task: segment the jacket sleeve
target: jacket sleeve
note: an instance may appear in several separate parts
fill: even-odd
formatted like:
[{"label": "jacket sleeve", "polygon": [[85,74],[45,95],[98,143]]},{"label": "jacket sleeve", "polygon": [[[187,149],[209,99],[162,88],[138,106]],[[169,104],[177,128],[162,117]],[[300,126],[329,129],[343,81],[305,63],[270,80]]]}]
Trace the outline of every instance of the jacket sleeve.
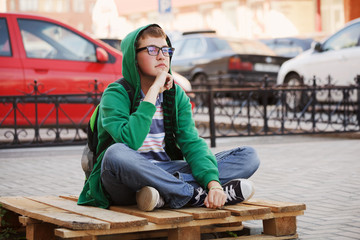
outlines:
[{"label": "jacket sleeve", "polygon": [[207,144],[203,139],[199,137],[192,114],[191,105],[188,97],[182,89],[179,86],[176,90],[176,110],[177,115],[176,140],[186,160],[191,167],[192,173],[196,180],[201,185],[206,189],[209,182],[213,180],[220,182],[219,179],[219,175],[216,158],[209,148]]},{"label": "jacket sleeve", "polygon": [[99,114],[101,127],[113,138],[115,142],[119,142],[127,144],[131,148],[135,150],[141,147],[150,129],[152,118],[156,111],[156,107],[152,103],[146,102],[141,102],[136,111],[130,115],[131,102],[125,89],[119,84],[111,84],[104,93],[102,97]]}]

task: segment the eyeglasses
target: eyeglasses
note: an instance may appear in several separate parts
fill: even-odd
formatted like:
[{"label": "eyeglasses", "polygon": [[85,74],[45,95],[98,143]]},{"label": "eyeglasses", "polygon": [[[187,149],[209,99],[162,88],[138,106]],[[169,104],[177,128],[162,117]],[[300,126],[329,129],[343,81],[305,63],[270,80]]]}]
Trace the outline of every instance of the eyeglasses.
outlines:
[{"label": "eyeglasses", "polygon": [[137,49],[136,52],[137,53],[146,49],[147,49],[148,54],[152,56],[157,56],[159,54],[160,50],[162,51],[163,55],[167,57],[171,57],[172,56],[175,49],[176,48],[166,47],[161,47],[161,48],[156,46],[150,45],[152,46],[148,46],[141,48]]}]

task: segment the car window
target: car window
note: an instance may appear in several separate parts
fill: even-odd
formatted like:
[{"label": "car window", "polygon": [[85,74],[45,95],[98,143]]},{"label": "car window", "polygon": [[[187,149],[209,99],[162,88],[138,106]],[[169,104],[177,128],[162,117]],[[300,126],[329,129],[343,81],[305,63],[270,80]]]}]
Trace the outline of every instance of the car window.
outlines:
[{"label": "car window", "polygon": [[249,41],[246,40],[242,41],[231,41],[229,42],[234,51],[245,54],[265,55],[277,55],[271,49],[264,44],[260,42],[256,41]]},{"label": "car window", "polygon": [[204,53],[206,48],[205,44],[201,40],[200,38],[192,38],[184,40],[180,50],[176,46],[178,44],[175,44],[175,53],[177,50],[177,49],[181,51],[178,51],[176,56],[187,57],[195,57],[200,55]]},{"label": "car window", "polygon": [[358,46],[359,45],[360,31],[360,23],[351,26],[339,32],[330,38],[324,43],[322,47],[323,51],[336,50]]},{"label": "car window", "polygon": [[18,21],[27,57],[32,58],[58,59],[65,60],[85,61],[94,62],[96,61],[96,53],[94,44],[75,33],[61,26],[47,22],[34,20],[20,19]]},{"label": "car window", "polygon": [[270,47],[277,55],[281,56],[294,57],[301,53],[303,51],[302,47],[294,44],[295,43],[289,42],[288,44],[279,42],[277,43],[271,43],[266,46]]},{"label": "car window", "polygon": [[5,19],[4,18],[0,18],[0,56],[12,56],[10,44],[9,36],[8,32],[7,23]]},{"label": "car window", "polygon": [[217,38],[211,38],[211,39],[217,50],[222,51],[227,50],[231,50],[231,48],[229,44],[226,40]]},{"label": "car window", "polygon": [[178,56],[180,52],[181,48],[182,45],[184,41],[183,40],[180,40],[172,42],[172,47],[176,49],[175,50],[173,54],[173,57]]}]

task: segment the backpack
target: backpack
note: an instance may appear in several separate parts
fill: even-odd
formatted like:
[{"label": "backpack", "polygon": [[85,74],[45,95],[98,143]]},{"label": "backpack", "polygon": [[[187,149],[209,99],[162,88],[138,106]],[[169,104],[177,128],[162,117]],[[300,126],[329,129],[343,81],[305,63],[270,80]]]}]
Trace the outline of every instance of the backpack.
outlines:
[{"label": "backpack", "polygon": [[[84,148],[81,160],[81,164],[87,180],[91,173],[95,164],[96,164],[98,155],[108,147],[112,144],[113,140],[111,137],[108,138],[102,148],[97,152],[98,138],[98,132],[97,125],[99,112],[100,104],[98,104],[95,109],[88,123],[87,130],[87,143]],[[133,98],[134,94],[134,90],[124,78],[122,78],[114,82],[121,84],[127,92],[132,106]],[[131,107],[130,115],[133,111]]]}]

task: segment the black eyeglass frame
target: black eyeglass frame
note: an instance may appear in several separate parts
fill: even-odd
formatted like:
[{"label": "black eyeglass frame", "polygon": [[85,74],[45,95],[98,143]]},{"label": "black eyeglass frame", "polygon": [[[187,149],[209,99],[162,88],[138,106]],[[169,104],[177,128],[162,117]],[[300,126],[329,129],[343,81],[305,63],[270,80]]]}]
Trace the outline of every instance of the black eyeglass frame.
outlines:
[{"label": "black eyeglass frame", "polygon": [[[175,48],[169,47],[159,47],[154,45],[150,45],[150,46],[143,47],[138,49],[136,49],[136,53],[137,53],[146,49],[147,49],[148,54],[151,56],[158,56],[158,55],[160,51],[161,50],[164,56],[169,57],[171,57],[173,55]],[[150,54],[150,52],[149,48],[152,47],[156,49],[157,49],[157,51],[156,55],[154,55]],[[163,49],[167,49],[171,51],[169,52],[170,51],[165,51],[165,54]]]}]

